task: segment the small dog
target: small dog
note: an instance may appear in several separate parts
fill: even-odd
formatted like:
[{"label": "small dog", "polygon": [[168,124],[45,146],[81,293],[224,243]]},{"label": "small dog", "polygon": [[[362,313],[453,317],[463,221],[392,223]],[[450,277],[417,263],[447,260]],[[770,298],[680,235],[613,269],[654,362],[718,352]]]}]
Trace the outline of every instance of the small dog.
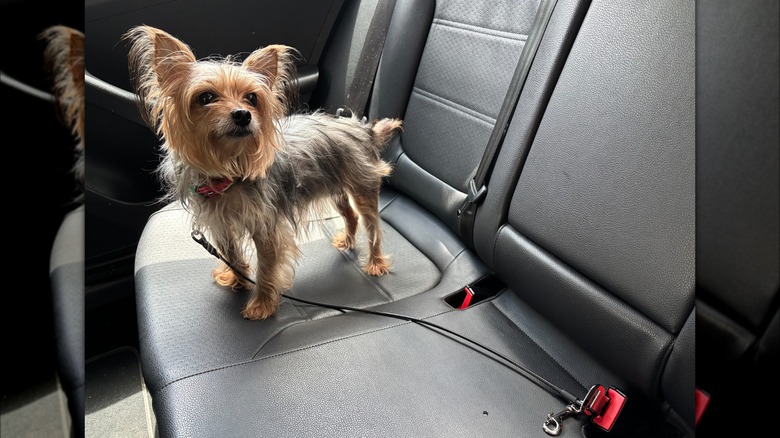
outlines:
[{"label": "small dog", "polygon": [[43,30],[37,37],[45,44],[43,55],[44,64],[52,85],[52,92],[58,115],[63,124],[70,129],[75,140],[74,151],[75,159],[71,171],[77,185],[78,193],[73,201],[80,204],[83,200],[84,175],[85,159],[84,153],[85,139],[85,89],[84,34],[79,30],[63,25],[54,25]]},{"label": "small dog", "polygon": [[244,318],[254,320],[269,318],[277,311],[282,293],[292,285],[294,264],[301,255],[296,240],[309,214],[322,201],[332,201],[346,223],[346,229],[334,236],[333,245],[342,251],[354,248],[359,217],[352,204],[363,218],[369,249],[363,268],[368,275],[379,276],[388,273],[388,261],[383,253],[378,206],[378,195],[383,179],[391,173],[391,166],[381,159],[380,152],[390,138],[402,129],[402,120],[388,118],[367,122],[353,117],[339,117],[321,112],[288,115],[288,92],[295,84],[295,49],[282,45],[270,45],[252,52],[240,63],[231,56],[198,60],[186,44],[162,30],[147,26],[138,26],[130,29],[122,38],[131,43],[128,56],[131,81],[138,96],[142,114],[160,139],[163,158],[158,172],[169,187],[167,199],[180,201],[193,212],[194,226],[209,233],[214,245],[236,270],[248,272],[249,265],[245,259],[245,244],[254,244],[257,252],[256,280],[254,285],[222,263],[211,273],[219,285],[253,290],[242,312]]}]

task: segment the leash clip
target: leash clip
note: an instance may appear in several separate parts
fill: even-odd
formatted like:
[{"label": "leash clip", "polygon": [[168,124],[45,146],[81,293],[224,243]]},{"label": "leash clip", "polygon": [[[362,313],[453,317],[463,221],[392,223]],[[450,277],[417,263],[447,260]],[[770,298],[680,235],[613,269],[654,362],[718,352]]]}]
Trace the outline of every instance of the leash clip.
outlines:
[{"label": "leash clip", "polygon": [[578,400],[566,406],[563,410],[556,414],[551,413],[547,415],[547,419],[543,422],[543,429],[545,433],[550,436],[558,436],[562,431],[562,421],[571,416],[575,416],[581,412],[582,401]]},{"label": "leash clip", "polygon": [[219,254],[215,247],[208,242],[205,237],[201,231],[197,229],[193,229],[191,233],[191,237],[192,237],[194,241],[201,245],[204,249],[212,255],[220,258]]},{"label": "leash clip", "polygon": [[619,415],[626,401],[626,396],[621,392],[613,387],[606,388],[601,385],[593,385],[582,400],[578,400],[568,405],[560,412],[556,414],[551,413],[547,415],[547,419],[543,422],[543,430],[550,436],[559,436],[562,430],[562,421],[569,417],[578,415],[582,413],[589,417],[592,423],[606,432],[611,430]]}]

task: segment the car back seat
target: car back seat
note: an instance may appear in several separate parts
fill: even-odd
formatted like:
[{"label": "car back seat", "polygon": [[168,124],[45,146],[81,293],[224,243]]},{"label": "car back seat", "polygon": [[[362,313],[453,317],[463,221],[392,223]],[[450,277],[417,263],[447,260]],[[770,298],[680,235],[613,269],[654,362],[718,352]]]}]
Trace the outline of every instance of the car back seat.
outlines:
[{"label": "car back seat", "polygon": [[[776,392],[780,387],[777,371],[780,366],[780,169],[780,152],[778,58],[780,51],[780,3],[771,1],[755,0],[744,2],[707,2],[697,5],[697,108],[697,284],[696,301],[697,317],[696,382],[704,401],[696,431],[698,436],[739,435],[744,433],[744,421],[764,406],[764,394]],[[754,436],[776,434],[774,423],[760,420],[749,429]]]},{"label": "car back seat", "polygon": [[[225,348],[225,336],[237,341],[226,355],[231,362],[239,355],[246,359],[257,353],[261,345],[292,325],[336,315],[337,311],[285,301],[275,317],[260,324],[251,324],[236,318],[246,300],[246,294],[234,294],[216,285],[209,277],[216,260],[190,239],[189,215],[180,205],[170,205],[151,217],[139,245],[136,277],[139,293],[141,343],[146,345],[146,354],[155,364],[180,363],[172,377],[179,377],[195,370],[224,365],[224,356],[209,354],[194,362],[171,345],[187,345],[210,352],[215,344]],[[325,219],[303,247],[303,258],[297,269],[291,296],[359,307],[389,306],[397,311],[409,311],[418,316],[428,316],[432,311],[422,303],[438,303],[437,299],[489,273],[485,266],[460,240],[453,230],[455,218],[452,205],[466,196],[450,188],[456,198],[420,204],[411,199],[403,188],[388,188],[381,195],[384,247],[391,258],[391,274],[381,277],[367,277],[359,268],[362,243],[350,254],[342,254],[331,246],[329,233],[342,226],[340,218]],[[513,38],[502,38],[442,25],[430,33],[435,43],[425,44],[433,13],[433,3],[401,1],[397,4],[395,14],[400,17],[389,31],[385,52],[396,51],[396,58],[407,62],[383,69],[395,84],[405,76],[409,89],[392,94],[410,94],[420,56],[422,60],[421,75],[430,75],[436,64],[428,58],[481,58],[471,62],[475,65],[487,64],[489,58],[507,57],[502,66],[490,68],[494,79],[478,68],[463,74],[461,89],[470,80],[488,80],[480,93],[472,92],[471,96],[481,99],[486,115],[474,116],[475,112],[452,111],[459,104],[441,105],[431,110],[427,101],[409,105],[410,110],[422,106],[443,120],[455,117],[483,137],[475,140],[483,149],[490,131],[488,120],[495,118],[532,21],[535,6],[522,8],[506,18],[505,33]],[[468,50],[443,46],[449,38],[437,34],[459,32],[461,40],[476,40]],[[450,151],[446,154],[454,161],[459,155],[475,169],[480,157],[461,145],[462,153]],[[412,123],[403,135],[404,146],[423,151],[424,141],[416,137],[406,142],[407,136],[418,132]],[[407,108],[406,101],[394,99],[394,112],[400,116]],[[425,192],[437,178],[429,173],[426,185],[420,185],[414,192]],[[178,321],[169,317],[160,325],[159,312],[183,315]],[[483,90],[491,90],[492,104],[486,102]],[[174,339],[166,335],[168,329],[179,333]],[[444,8],[449,19],[458,13]],[[438,138],[442,127],[431,126]],[[431,211],[453,224],[449,227]],[[411,19],[419,25],[409,28],[407,21]],[[461,15],[473,14],[473,10],[460,10]],[[487,16],[490,11],[486,3],[481,6]],[[247,338],[245,330],[251,327],[252,335]],[[430,54],[421,56],[424,45]],[[152,389],[156,379],[150,375]],[[192,320],[202,321],[193,327]],[[439,182],[436,189],[447,185]],[[436,84],[445,92],[444,84]],[[425,292],[425,298],[415,298]],[[215,313],[220,308],[227,311]]]},{"label": "car back seat", "polygon": [[[457,237],[457,210],[489,136],[537,7],[509,1],[397,2],[381,61],[370,107],[372,117],[403,116],[406,130],[387,152],[395,161],[394,175],[382,195],[383,232],[395,265],[390,276],[371,280],[359,273],[359,251],[344,259],[326,237],[339,221],[323,220],[324,238],[306,242],[291,295],[323,302],[402,313],[436,323],[474,339],[568,392],[581,396],[591,384],[617,385],[629,395],[626,418],[617,424],[627,432],[671,427],[684,434],[692,422],[693,284],[693,4],[668,2],[642,6],[629,2],[558,1],[522,93],[483,206],[477,209],[474,252]],[[548,412],[562,410],[566,403],[495,356],[411,322],[355,312],[346,313],[284,301],[279,313],[270,320],[250,322],[239,318],[246,297],[215,286],[208,273],[216,261],[189,238],[188,214],[173,204],[152,215],[141,239],[136,260],[139,330],[144,376],[151,392],[161,436],[495,436],[538,435]],[[460,311],[444,299],[494,272],[506,286],[494,289],[495,296]],[[584,435],[583,423],[571,419],[562,436]]]}]

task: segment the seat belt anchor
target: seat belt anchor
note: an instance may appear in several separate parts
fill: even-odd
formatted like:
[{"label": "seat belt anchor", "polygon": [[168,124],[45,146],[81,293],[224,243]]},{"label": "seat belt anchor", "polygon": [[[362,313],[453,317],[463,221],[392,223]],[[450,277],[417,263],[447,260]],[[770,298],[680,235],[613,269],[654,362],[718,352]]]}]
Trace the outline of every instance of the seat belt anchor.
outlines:
[{"label": "seat belt anchor", "polygon": [[475,180],[473,179],[469,181],[468,193],[466,198],[460,207],[457,212],[458,216],[470,205],[475,204],[479,204],[483,200],[487,193],[487,188],[484,184],[477,190]]},{"label": "seat belt anchor", "polygon": [[335,112],[336,117],[342,118],[351,118],[353,114],[351,110],[348,107],[342,106],[337,109],[336,114]]}]

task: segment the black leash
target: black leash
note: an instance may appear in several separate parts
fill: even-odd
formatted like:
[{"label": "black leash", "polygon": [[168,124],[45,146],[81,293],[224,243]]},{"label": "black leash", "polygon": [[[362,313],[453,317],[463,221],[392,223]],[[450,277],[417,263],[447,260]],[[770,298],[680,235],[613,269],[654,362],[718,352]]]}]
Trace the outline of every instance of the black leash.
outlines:
[{"label": "black leash", "polygon": [[[542,387],[546,387],[550,393],[561,398],[568,403],[576,402],[577,398],[563,389],[556,386],[542,377],[536,374],[502,354],[478,342],[444,327],[426,320],[406,315],[338,305],[317,302],[299,298],[286,294],[281,294],[284,298],[305,304],[342,311],[350,311],[364,313],[398,319],[414,323],[445,332],[449,334],[474,345],[500,358],[515,367],[515,371],[532,380],[536,380]],[[240,271],[234,268],[205,237],[202,233],[196,230],[192,232],[192,238],[210,253],[222,261],[239,276],[253,284],[257,283]]]},{"label": "black leash", "polygon": [[[563,410],[555,414],[549,413],[543,424],[543,429],[549,436],[558,436],[562,430],[561,423],[564,419],[584,413],[598,426],[607,431],[610,430],[625,401],[625,395],[616,389],[611,387],[607,389],[600,385],[593,385],[582,400],[563,389],[558,387],[544,378],[502,354],[478,342],[445,327],[423,319],[401,314],[317,302],[299,298],[283,293],[282,297],[301,303],[345,312],[349,311],[363,313],[392,318],[414,323],[441,334],[446,333],[490,353],[495,356],[494,360],[513,371],[532,381],[551,394],[563,400],[567,405]],[[193,240],[202,246],[208,252],[223,262],[238,275],[253,284],[257,283],[232,265],[205,237],[199,230],[193,230],[191,234]],[[613,399],[619,399],[619,406],[610,413],[608,428],[603,426],[598,421]],[[500,358],[503,362],[495,359]]]}]

